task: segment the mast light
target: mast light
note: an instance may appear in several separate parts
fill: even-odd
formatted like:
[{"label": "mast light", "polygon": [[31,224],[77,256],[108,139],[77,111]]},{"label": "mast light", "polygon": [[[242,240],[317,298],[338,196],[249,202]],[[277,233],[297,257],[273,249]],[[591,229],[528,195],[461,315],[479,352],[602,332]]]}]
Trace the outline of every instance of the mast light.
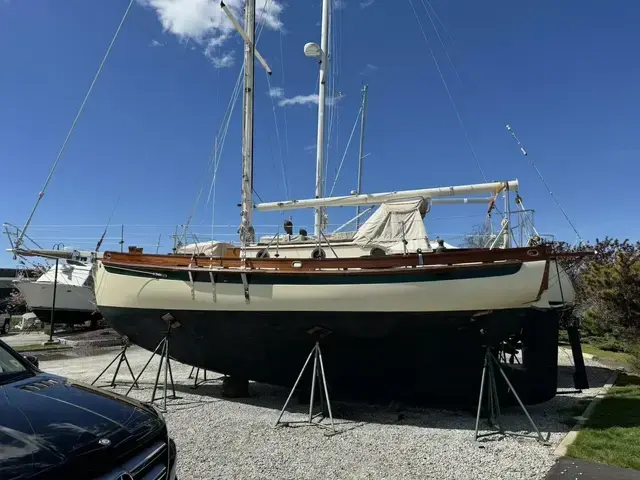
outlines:
[{"label": "mast light", "polygon": [[313,42],[310,42],[304,45],[304,52],[305,56],[315,58],[321,57],[322,55],[322,51],[321,47],[317,44]]}]

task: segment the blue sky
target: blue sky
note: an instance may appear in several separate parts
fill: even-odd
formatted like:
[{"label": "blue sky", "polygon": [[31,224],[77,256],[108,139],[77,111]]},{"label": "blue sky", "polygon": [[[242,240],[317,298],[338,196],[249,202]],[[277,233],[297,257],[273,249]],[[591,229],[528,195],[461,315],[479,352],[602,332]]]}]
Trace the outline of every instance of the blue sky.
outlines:
[{"label": "blue sky", "polygon": [[[583,237],[640,237],[633,188],[640,173],[640,63],[638,59],[640,2],[629,0],[611,1],[543,0],[536,2],[449,0],[343,0],[333,5],[334,46],[332,69],[335,100],[326,179],[330,190],[358,112],[363,82],[369,85],[363,186],[369,192],[476,183],[484,181],[429,50],[434,54],[486,177],[490,180],[519,179],[526,207],[535,209],[538,230],[572,242],[576,236],[504,126],[510,123]],[[184,223],[203,184],[205,188],[193,219],[194,232],[211,235],[212,205],[206,201],[212,177],[206,168],[242,62],[241,41],[224,18],[216,0],[147,0],[135,2],[34,218],[31,233],[47,248],[57,241],[91,249],[118,200],[106,246],[115,249],[121,223],[126,225],[125,244],[154,245],[160,235],[163,252],[170,247],[171,226]],[[0,161],[3,181],[0,190],[0,220],[22,225],[28,216],[103,55],[126,8],[128,0],[2,0],[0,6]],[[255,190],[264,201],[314,197],[317,65],[303,54],[304,43],[320,40],[320,3],[262,0],[264,30],[257,47],[274,71],[269,84],[260,66],[256,65]],[[218,172],[215,224],[239,224],[241,99],[231,120]],[[431,235],[460,235],[483,220],[484,206],[441,206],[432,210],[426,224]],[[356,186],[357,129],[333,194],[347,194]],[[255,225],[280,225],[283,214],[254,214]],[[312,224],[311,210],[292,212],[295,226]],[[354,209],[330,210],[331,225],[349,219]],[[11,256],[1,253],[0,264],[11,264]],[[46,225],[95,225],[91,227],[50,227]],[[275,233],[275,227],[264,227],[258,232]],[[226,2],[235,9],[240,0]]]}]

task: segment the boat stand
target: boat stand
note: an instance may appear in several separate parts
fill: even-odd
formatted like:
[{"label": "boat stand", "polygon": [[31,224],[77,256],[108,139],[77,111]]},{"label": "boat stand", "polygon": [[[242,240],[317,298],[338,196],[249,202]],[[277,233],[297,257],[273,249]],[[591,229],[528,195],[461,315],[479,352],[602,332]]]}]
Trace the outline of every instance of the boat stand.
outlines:
[{"label": "boat stand", "polygon": [[[151,399],[151,403],[154,403],[162,370],[164,369],[163,394],[163,405],[162,409],[165,413],[167,410],[167,398],[177,399],[169,355],[169,342],[172,324],[168,322],[168,327],[165,335],[155,349],[147,362],[136,378],[135,380],[136,384],[156,354],[160,351],[161,356],[156,375]],[[168,391],[168,379],[170,383],[173,393],[169,398]],[[126,393],[127,396],[131,391],[133,386],[133,384]]]},{"label": "boat stand", "polygon": [[[206,369],[202,369],[204,373],[203,374],[203,379],[199,381],[198,379],[201,368],[193,366],[189,374],[188,379],[190,379],[194,378],[194,383],[192,387],[191,388],[196,390],[198,386],[203,384],[208,381],[218,380],[220,378],[214,379],[208,379],[207,376],[207,371]],[[194,370],[195,372],[195,378],[194,375]]]},{"label": "boat stand", "polygon": [[[277,427],[281,422],[282,417],[302,377],[313,355],[314,356],[312,379],[309,406],[309,417],[308,422],[312,426],[314,417],[321,416],[320,423],[325,416],[324,402],[326,398],[326,405],[331,425],[331,430],[336,433],[331,407],[321,350],[319,341],[316,341],[314,346],[308,356],[294,384],[274,426]],[[316,382],[320,389],[320,404],[321,410],[319,414],[314,415],[313,411]],[[326,428],[326,426],[319,423],[314,424]]]},{"label": "boat stand", "polygon": [[130,373],[133,380],[133,385],[135,388],[139,388],[138,384],[129,362],[126,355],[126,351],[130,345],[130,343],[127,337],[123,337],[124,345],[121,350],[106,367],[95,379],[90,385],[94,385],[115,362],[118,361],[117,365],[110,384],[109,384],[112,388],[116,387],[116,378],[119,372],[122,363],[125,363]]},{"label": "boat stand", "polygon": [[[484,437],[495,435],[523,436],[533,438],[529,435],[522,435],[514,433],[507,433],[504,429],[501,420],[501,416],[498,393],[495,375],[495,368],[499,371],[525,414],[536,433],[536,440],[545,445],[550,445],[544,438],[506,375],[499,362],[493,354],[492,347],[487,346],[484,360],[475,427],[475,440]],[[479,424],[484,397],[485,387],[486,386],[488,412],[487,413],[487,420],[490,426],[497,428],[497,431],[479,435]]]}]

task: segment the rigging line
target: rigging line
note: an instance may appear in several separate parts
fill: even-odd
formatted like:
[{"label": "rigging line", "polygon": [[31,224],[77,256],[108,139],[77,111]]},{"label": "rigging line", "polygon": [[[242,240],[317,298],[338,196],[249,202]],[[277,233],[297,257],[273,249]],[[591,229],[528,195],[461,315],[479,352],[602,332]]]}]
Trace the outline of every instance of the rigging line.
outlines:
[{"label": "rigging line", "polygon": [[261,203],[265,203],[263,199],[260,196],[255,189],[255,188],[252,187],[253,192],[258,198]]},{"label": "rigging line", "polygon": [[66,137],[57,155],[52,167],[42,189],[39,193],[35,204],[26,222],[16,243],[16,247],[20,245],[40,202],[43,197],[53,175],[64,152],[71,136],[82,113],[97,80],[100,75],[108,57],[133,4],[135,0],[130,0],[128,5],[105,53],[94,77],[68,132]]},{"label": "rigging line", "polygon": [[336,186],[339,176],[342,167],[344,162],[355,131],[360,119],[360,115],[362,111],[362,105],[358,112],[350,135],[342,158],[337,171],[331,191],[328,196],[331,197]]},{"label": "rigging line", "polygon": [[427,0],[421,0],[422,4],[429,19],[438,38],[440,43],[451,66],[460,84],[464,84],[463,83],[445,45],[433,19],[427,7]]},{"label": "rigging line", "polygon": [[449,34],[448,30],[442,21],[434,8],[429,0],[424,0],[429,6],[442,28],[451,42],[454,46],[457,46],[451,35]]},{"label": "rigging line", "polygon": [[190,213],[184,225],[183,232],[181,238],[182,240],[186,241],[186,238],[187,230],[190,224],[198,204],[204,187],[201,187],[196,197],[196,199],[193,205]]},{"label": "rigging line", "polygon": [[[280,53],[281,61],[281,80],[283,89],[285,89],[285,83],[284,62],[283,47],[282,28],[279,32]],[[289,156],[288,128],[287,119],[287,108],[283,109],[284,123],[285,145],[285,151],[287,160]]]},{"label": "rigging line", "polygon": [[[209,168],[214,165],[214,174],[208,196],[207,203],[212,199],[212,191],[215,191],[215,184],[220,160],[232,114],[236,104],[239,95],[242,77],[244,70],[244,63],[240,69],[225,115],[214,145],[214,149]],[[259,26],[255,42],[255,46],[257,47],[265,25],[263,18],[272,0],[267,0],[265,5],[258,20]],[[220,145],[219,140],[221,131],[224,131],[222,135],[222,144]],[[212,212],[212,216],[215,217],[215,213]],[[215,203],[215,193],[213,196]]]},{"label": "rigging line", "polygon": [[573,230],[577,237],[578,242],[581,244],[582,242],[582,237],[564,209],[552,191],[550,187],[545,180],[542,174],[528,154],[524,147],[515,133],[511,128],[510,125],[506,125],[507,131],[511,133],[512,136],[516,141],[522,153],[528,160],[530,164],[534,169],[550,195],[558,207]]},{"label": "rigging line", "polygon": [[440,77],[454,111],[472,154],[478,168],[485,182],[488,181],[481,166],[463,121],[459,113],[438,62],[431,47],[412,0],[409,0],[410,5],[415,16],[431,56],[435,64]]},{"label": "rigging line", "polygon": [[[205,178],[201,187],[198,193],[190,214],[185,222],[183,232],[181,238],[186,238],[186,233],[198,204],[205,184],[206,175],[210,170],[213,165],[213,170],[212,186],[209,191],[207,205],[211,196],[211,189],[215,183],[220,160],[221,147],[219,145],[219,139],[222,131],[222,137],[223,147],[227,130],[238,96],[240,80],[242,76],[243,68],[241,68],[228,105],[222,120],[220,128],[214,140],[214,145],[212,149],[211,157],[205,172]],[[213,217],[216,214],[212,212]]]},{"label": "rigging line", "polygon": [[118,196],[114,206],[108,219],[108,221],[102,234],[96,246],[95,251],[97,252],[100,248],[108,229],[111,223],[111,221],[115,212],[120,200],[120,196]]},{"label": "rigging line", "polygon": [[[222,125],[215,138],[214,142],[213,153],[207,167],[206,172],[209,172],[212,166],[214,167],[214,178],[211,185],[215,182],[215,178],[220,159],[221,148],[218,152],[218,141],[220,130],[224,129],[224,135],[222,141],[223,146],[232,112],[235,106],[238,94],[237,91],[244,68],[244,64],[240,70],[236,84],[232,93],[231,99],[223,120]],[[185,223],[182,236],[186,239],[186,233],[200,198],[201,194],[204,189],[204,183],[197,195],[196,200],[192,209],[192,212]],[[255,43],[256,47],[264,28],[263,18],[267,10],[271,0],[267,0],[264,8],[261,12],[259,19],[260,26]],[[211,189],[210,187],[207,203],[211,197]],[[225,127],[225,119],[227,123]],[[218,76],[219,79],[219,71]]]},{"label": "rigging line", "polygon": [[240,90],[240,85],[244,70],[244,64],[239,72],[226,113],[226,124],[221,125],[221,130],[224,129],[222,140],[222,147],[219,143],[219,139],[220,131],[216,137],[213,154],[214,168],[212,179],[207,201],[207,205],[211,199],[212,203],[212,226],[211,233],[213,242],[215,219],[216,198],[217,182],[217,175],[223,148],[232,115]]},{"label": "rigging line", "polygon": [[[277,137],[280,156],[280,164],[282,176],[283,183],[285,191],[285,195],[286,199],[289,199],[289,190],[287,185],[287,181],[281,140],[278,126],[276,110],[275,99],[272,95],[269,95],[271,99],[276,135]],[[268,73],[265,70],[265,74],[267,78],[268,87],[270,92],[272,87]]]},{"label": "rigging line", "polygon": [[221,157],[225,142],[230,121],[239,95],[241,82],[244,70],[244,66],[240,68],[226,111],[215,139],[211,157],[209,169],[213,166],[213,173],[212,182],[209,190],[209,194],[207,200],[207,204],[209,203],[216,180]]}]

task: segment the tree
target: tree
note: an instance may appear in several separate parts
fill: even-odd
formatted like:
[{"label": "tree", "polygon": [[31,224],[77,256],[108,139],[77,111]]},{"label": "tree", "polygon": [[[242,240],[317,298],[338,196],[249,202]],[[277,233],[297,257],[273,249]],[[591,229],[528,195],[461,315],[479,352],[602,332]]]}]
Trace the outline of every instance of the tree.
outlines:
[{"label": "tree", "polygon": [[[490,247],[492,242],[495,238],[495,234],[491,232],[489,221],[484,223],[475,225],[470,233],[465,235],[462,245],[465,248],[486,248]],[[496,246],[502,246],[502,241],[498,240]]]},{"label": "tree", "polygon": [[26,300],[25,300],[23,295],[19,291],[15,290],[11,292],[11,293],[7,302],[7,311],[14,313],[22,313],[26,312],[27,308]]},{"label": "tree", "polygon": [[634,244],[626,240],[621,242],[616,239],[606,238],[596,244],[596,254],[581,276],[581,285],[584,297],[590,299],[590,304],[586,312],[586,317],[591,324],[620,340],[636,342],[640,339],[640,241]]}]

